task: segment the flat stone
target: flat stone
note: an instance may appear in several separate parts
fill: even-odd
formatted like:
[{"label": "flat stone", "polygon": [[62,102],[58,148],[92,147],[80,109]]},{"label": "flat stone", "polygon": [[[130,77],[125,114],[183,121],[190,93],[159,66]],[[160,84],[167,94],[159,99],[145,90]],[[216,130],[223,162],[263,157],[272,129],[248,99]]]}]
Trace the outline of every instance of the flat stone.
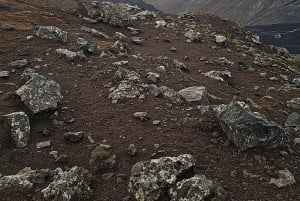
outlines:
[{"label": "flat stone", "polygon": [[135,112],[133,115],[134,118],[137,119],[141,120],[142,121],[147,121],[149,119],[148,114],[147,112]]},{"label": "flat stone", "polygon": [[51,141],[50,140],[46,141],[40,142],[36,144],[36,148],[41,149],[39,148],[44,148],[52,146],[51,145]]},{"label": "flat stone", "polygon": [[9,67],[18,68],[23,68],[29,65],[29,61],[28,63],[27,59],[23,59],[21,60],[17,60],[12,62],[8,64]]},{"label": "flat stone", "polygon": [[177,93],[179,94],[184,98],[186,102],[191,103],[195,103],[201,105],[207,105],[209,101],[208,100],[207,92],[206,87],[202,86],[191,86],[193,87],[189,87],[181,90]]},{"label": "flat stone", "polygon": [[72,142],[78,142],[82,140],[83,138],[83,132],[68,132],[64,134],[64,138],[69,141]]},{"label": "flat stone", "polygon": [[0,71],[0,78],[5,78],[9,77],[9,71]]}]

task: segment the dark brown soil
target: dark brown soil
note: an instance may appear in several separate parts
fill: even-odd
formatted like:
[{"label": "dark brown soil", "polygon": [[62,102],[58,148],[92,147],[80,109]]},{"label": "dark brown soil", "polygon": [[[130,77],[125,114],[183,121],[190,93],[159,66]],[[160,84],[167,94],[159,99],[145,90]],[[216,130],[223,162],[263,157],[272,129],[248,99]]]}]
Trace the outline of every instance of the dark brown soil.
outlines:
[{"label": "dark brown soil", "polygon": [[[81,20],[72,12],[72,8],[63,11],[57,8],[42,7],[45,5],[30,5],[14,1],[0,0],[0,22],[15,25],[17,30],[9,31],[0,30],[0,70],[10,70],[7,64],[14,60],[26,58],[30,61],[30,66],[39,73],[55,80],[62,86],[64,98],[57,120],[66,122],[58,127],[54,125],[49,113],[31,116],[31,136],[29,145],[24,149],[16,149],[8,136],[9,134],[0,123],[0,174],[5,175],[14,174],[24,167],[41,168],[68,168],[76,165],[89,169],[88,162],[94,146],[86,139],[90,134],[97,143],[104,142],[111,145],[113,152],[117,157],[117,166],[109,171],[115,175],[106,181],[100,176],[108,171],[102,172],[94,176],[92,201],[120,201],[129,196],[127,189],[131,168],[136,162],[164,156],[175,156],[186,153],[192,154],[197,162],[196,173],[204,174],[209,178],[221,184],[229,194],[227,200],[256,200],[266,201],[289,200],[300,200],[300,153],[299,146],[290,145],[294,153],[284,157],[279,152],[287,148],[272,150],[253,149],[241,153],[227,139],[218,123],[213,119],[209,120],[198,111],[186,105],[179,106],[171,105],[164,98],[155,98],[148,94],[144,100],[134,99],[123,100],[113,105],[108,97],[109,89],[105,85],[112,82],[114,87],[117,83],[114,78],[116,68],[111,63],[124,59],[129,61],[127,68],[140,73],[146,83],[146,73],[165,63],[156,57],[165,56],[183,61],[184,55],[190,58],[183,62],[190,68],[190,74],[172,71],[162,74],[160,85],[165,85],[177,90],[190,86],[205,86],[210,94],[220,97],[221,101],[214,100],[215,104],[229,103],[235,95],[241,100],[251,99],[260,105],[262,96],[269,95],[278,100],[278,104],[265,104],[259,111],[275,122],[283,125],[289,113],[296,111],[286,107],[286,101],[300,96],[300,90],[283,91],[269,90],[269,87],[281,88],[286,81],[270,81],[269,77],[285,75],[290,79],[298,76],[285,69],[271,67],[257,67],[255,72],[242,72],[236,65],[232,67],[227,65],[207,64],[199,59],[204,56],[209,61],[223,56],[235,62],[242,61],[248,65],[253,65],[253,57],[243,58],[237,49],[229,43],[227,48],[219,47],[215,50],[210,47],[214,45],[213,39],[208,38],[202,43],[187,43],[182,33],[165,28],[154,29],[155,21],[137,22],[132,26],[142,30],[140,37],[145,38],[144,45],[138,46],[130,42],[130,32],[124,28],[116,28],[101,23],[90,25]],[[98,55],[89,56],[85,61],[69,61],[54,54],[56,48],[66,48],[76,51],[80,48],[75,42],[79,35],[101,47],[111,44],[114,40],[105,40],[96,38],[79,30],[81,26],[90,26],[111,36],[117,31],[128,35],[129,54],[139,54],[145,59],[136,59],[131,57],[117,58],[102,58]],[[16,73],[11,73],[10,78],[0,79],[0,91],[5,92],[0,97],[0,115],[26,109],[12,93],[21,85],[20,75],[24,69],[17,69]],[[36,38],[26,41],[26,35],[34,35],[35,25],[55,25],[69,32],[69,42],[65,44]],[[295,177],[297,183],[293,186],[280,189],[267,183],[270,178],[264,173],[264,167],[272,165],[289,169]],[[233,24],[212,16],[202,16],[199,23],[212,24],[218,32],[230,34],[235,37],[242,37],[244,33],[232,28]],[[228,68],[231,71],[235,80],[235,89],[223,83],[206,77],[200,73],[212,70],[224,70]],[[83,131],[86,138],[80,143],[75,144],[64,141],[63,134],[69,131]],[[49,152],[54,151],[69,156],[70,160],[68,164],[57,164]],[[132,114],[138,111],[148,112],[151,121],[142,122],[133,119]],[[35,147],[36,143],[51,139],[52,147],[39,150]],[[132,158],[127,152],[128,144],[135,144],[138,149],[138,155]],[[244,169],[253,174],[261,175],[261,179],[244,177],[242,173]],[[44,129],[50,130],[51,135],[47,137],[41,135]],[[255,159],[258,155],[266,158],[262,164]],[[160,125],[156,126],[152,124],[152,120],[161,120]],[[117,182],[117,176],[125,174],[122,182]],[[27,200],[17,195],[10,200]],[[267,72],[267,78],[260,77],[260,72]],[[75,118],[75,123],[66,123],[69,118]],[[236,169],[238,173],[236,178],[230,175]],[[170,51],[170,47],[177,47],[177,52]],[[261,86],[258,91],[254,90],[254,86]],[[155,148],[153,144],[160,144],[159,149]],[[15,83],[14,87],[4,83]],[[167,37],[171,42],[163,42]],[[233,52],[227,52],[228,47]],[[7,199],[0,196],[0,200]],[[40,57],[42,61],[35,59]]]}]

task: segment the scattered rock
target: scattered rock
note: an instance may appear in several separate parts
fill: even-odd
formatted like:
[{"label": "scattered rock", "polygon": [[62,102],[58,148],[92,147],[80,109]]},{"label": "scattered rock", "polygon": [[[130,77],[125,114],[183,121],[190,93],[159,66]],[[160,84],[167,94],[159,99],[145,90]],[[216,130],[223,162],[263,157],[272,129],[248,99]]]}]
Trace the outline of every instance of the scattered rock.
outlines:
[{"label": "scattered rock", "polygon": [[75,198],[80,199],[87,199],[92,191],[87,182],[85,178],[88,172],[86,169],[75,166],[68,171],[63,171],[61,168],[57,168],[54,172],[55,172],[54,180],[45,188],[41,191],[42,194],[45,200],[60,201],[69,201]]},{"label": "scattered rock", "polygon": [[83,52],[83,51],[74,52],[67,49],[59,48],[58,50],[57,48],[55,52],[57,52],[55,53],[62,57],[66,57],[69,60],[74,60],[75,58],[84,59],[85,57],[84,53]]},{"label": "scattered rock", "polygon": [[116,155],[112,154],[109,149],[109,148],[101,146],[97,146],[92,152],[91,157],[89,163],[90,169],[93,173],[97,173],[99,171],[104,169],[113,168],[116,164]]},{"label": "scattered rock", "polygon": [[83,138],[83,132],[68,132],[64,134],[64,138],[69,141],[72,142],[78,142],[82,140]]},{"label": "scattered rock", "polygon": [[215,42],[220,45],[225,45],[227,38],[225,36],[221,35],[216,35],[215,38]]},{"label": "scattered rock", "polygon": [[143,44],[143,39],[142,39],[139,37],[132,37],[132,42],[135,44],[139,45]]},{"label": "scattered rock", "polygon": [[156,86],[158,85],[152,84],[148,84],[146,87],[149,93],[155,97],[157,97],[161,95],[162,94],[160,88]]},{"label": "scattered rock", "polygon": [[226,71],[210,71],[206,73],[203,73],[203,75],[211,78],[214,79],[224,82],[225,82],[230,86],[234,86],[234,81],[230,71],[224,70]]},{"label": "scattered rock", "polygon": [[135,112],[133,115],[133,116],[135,119],[139,119],[141,121],[145,121],[149,120],[148,113],[146,112]]},{"label": "scattered rock", "polygon": [[171,201],[203,201],[208,199],[209,198],[213,197],[213,196],[215,189],[214,182],[206,178],[206,176],[202,175],[195,175],[194,177],[187,179],[185,179],[177,183],[175,187],[170,189],[169,193],[171,198]]},{"label": "scattered rock", "polygon": [[119,55],[126,55],[127,53],[127,44],[119,40],[115,42],[110,49],[110,51]]},{"label": "scattered rock", "polygon": [[166,86],[162,86],[159,88],[164,98],[168,99],[171,102],[175,104],[179,104],[183,103],[182,97],[177,92],[170,88]]},{"label": "scattered rock", "polygon": [[7,120],[8,124],[10,128],[10,132],[14,143],[15,143],[16,147],[21,148],[26,147],[29,141],[30,135],[30,126],[29,117],[23,112],[15,112],[4,116]]},{"label": "scattered rock", "polygon": [[270,182],[269,183],[269,184],[273,184],[279,188],[281,188],[293,185],[297,182],[296,181],[293,175],[292,174],[289,170],[285,169],[286,170],[279,170],[278,178],[271,178]]},{"label": "scattered rock", "polygon": [[156,69],[157,71],[161,73],[165,73],[166,71],[166,70],[165,66],[158,66]]},{"label": "scattered rock", "polygon": [[41,38],[45,39],[54,40],[58,41],[67,42],[68,36],[67,32],[60,29],[60,28],[53,26],[39,26],[37,32],[36,30],[36,35]]},{"label": "scattered rock", "polygon": [[207,91],[205,87],[201,86],[191,86],[193,87],[189,87],[181,90],[177,93],[179,94],[184,98],[186,102],[191,103],[193,103],[201,105],[207,105],[208,103]]},{"label": "scattered rock", "polygon": [[300,77],[296,78],[295,78],[291,81],[291,85],[295,87],[300,88]]},{"label": "scattered rock", "polygon": [[128,148],[128,154],[131,156],[135,156],[137,153],[137,149],[135,145],[134,144],[130,144]]},{"label": "scattered rock", "polygon": [[36,148],[41,149],[39,148],[44,148],[52,146],[51,145],[51,141],[50,140],[46,141],[40,142],[36,144]]},{"label": "scattered rock", "polygon": [[287,101],[287,106],[294,109],[300,109],[300,98],[294,98],[289,101]]},{"label": "scattered rock", "polygon": [[166,21],[163,20],[159,20],[154,23],[156,24],[155,28],[164,27],[167,25]]},{"label": "scattered rock", "polygon": [[173,63],[176,69],[178,69],[183,72],[188,73],[189,73],[189,69],[188,68],[184,63],[179,61],[176,59],[175,60],[174,58]]},{"label": "scattered rock", "polygon": [[256,147],[260,147],[268,149],[279,147],[283,146],[287,144],[292,140],[288,133],[279,125],[266,119],[258,113],[251,112],[248,106],[243,102],[233,101],[225,107],[223,106],[218,115],[220,122],[225,133],[230,140],[241,150],[245,150],[249,148]]},{"label": "scattered rock", "polygon": [[5,78],[9,77],[9,71],[0,71],[0,78]]},{"label": "scattered rock", "polygon": [[201,42],[201,33],[198,32],[192,29],[191,29],[184,34],[184,35],[187,39],[187,42]]},{"label": "scattered rock", "polygon": [[184,154],[177,157],[164,157],[157,159],[153,159],[149,161],[139,162],[134,165],[131,170],[131,175],[128,188],[129,192],[134,194],[136,199],[139,201],[150,201],[157,200],[164,193],[173,185],[177,182],[178,177],[182,176],[185,173],[193,169],[195,165],[195,162],[192,156],[188,154]]},{"label": "scattered rock", "polygon": [[150,72],[148,73],[147,74],[147,78],[150,82],[155,84],[156,83],[157,83],[160,77],[160,75],[156,73]]},{"label": "scattered rock", "polygon": [[13,25],[9,24],[5,24],[1,25],[1,30],[10,31],[14,30],[17,28]]},{"label": "scattered rock", "polygon": [[27,107],[35,114],[44,111],[52,109],[56,109],[58,105],[61,101],[63,97],[62,97],[60,85],[56,82],[37,73],[35,73],[33,69],[27,68],[22,75],[22,78],[27,82],[22,86],[15,92],[21,99],[21,100],[25,105]]},{"label": "scattered rock", "polygon": [[18,68],[23,68],[29,65],[29,61],[28,63],[27,59],[23,59],[21,60],[17,60],[12,62],[8,64],[9,67]]},{"label": "scattered rock", "polygon": [[285,124],[285,127],[295,127],[299,129],[300,131],[300,114],[296,112],[293,112],[293,113],[289,115]]}]

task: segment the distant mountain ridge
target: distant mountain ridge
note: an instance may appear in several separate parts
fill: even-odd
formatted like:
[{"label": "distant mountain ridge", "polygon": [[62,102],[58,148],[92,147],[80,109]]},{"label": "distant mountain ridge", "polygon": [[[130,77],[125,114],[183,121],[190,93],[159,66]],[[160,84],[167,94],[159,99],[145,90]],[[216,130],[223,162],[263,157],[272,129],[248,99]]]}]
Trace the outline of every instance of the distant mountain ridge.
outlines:
[{"label": "distant mountain ridge", "polygon": [[300,0],[184,0],[186,1],[178,0],[144,0],[148,3],[152,4],[160,10],[174,14],[178,14],[187,11],[193,11],[209,13],[214,14],[221,17],[230,19],[240,23],[244,25],[268,25],[273,24],[296,23],[300,23]]}]

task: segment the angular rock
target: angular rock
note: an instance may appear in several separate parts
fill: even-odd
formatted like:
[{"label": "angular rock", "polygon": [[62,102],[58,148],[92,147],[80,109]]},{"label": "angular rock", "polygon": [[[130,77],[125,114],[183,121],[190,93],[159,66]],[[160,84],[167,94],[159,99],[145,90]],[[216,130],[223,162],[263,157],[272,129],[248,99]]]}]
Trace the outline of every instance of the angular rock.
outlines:
[{"label": "angular rock", "polygon": [[115,42],[110,49],[111,52],[114,53],[118,54],[119,55],[126,55],[127,53],[127,44],[119,40]]},{"label": "angular rock", "polygon": [[286,170],[279,170],[279,173],[278,178],[271,178],[270,182],[269,183],[269,184],[273,184],[279,188],[281,188],[293,185],[297,182],[296,181],[293,175],[289,170],[285,169]]},{"label": "angular rock", "polygon": [[285,124],[285,127],[295,127],[299,129],[300,131],[300,114],[296,112],[293,112],[293,113],[289,115]]},{"label": "angular rock", "polygon": [[189,71],[188,67],[182,62],[181,62],[176,59],[175,60],[174,58],[173,63],[176,69],[178,69],[183,72],[188,73]]},{"label": "angular rock", "polygon": [[139,37],[132,37],[132,42],[135,44],[139,45],[143,44],[143,39]]},{"label": "angular rock", "polygon": [[131,15],[131,19],[135,20],[137,19],[144,20],[151,19],[149,20],[154,19],[156,18],[156,14],[154,12],[147,10],[143,10],[145,11],[138,12],[137,14]]},{"label": "angular rock", "polygon": [[292,86],[294,86],[298,88],[300,88],[300,77],[296,78],[294,78],[291,82]]},{"label": "angular rock", "polygon": [[161,95],[162,94],[160,88],[156,86],[158,85],[153,84],[149,84],[147,85],[146,86],[146,87],[149,93],[155,97],[157,97]]},{"label": "angular rock", "polygon": [[22,86],[15,92],[21,99],[21,100],[29,110],[35,114],[40,112],[57,108],[58,104],[60,104],[63,97],[61,93],[61,88],[59,84],[53,80],[50,79],[37,73],[35,73],[33,69],[27,68],[22,75],[22,78],[27,82]]},{"label": "angular rock", "polygon": [[36,35],[41,38],[45,39],[54,40],[58,41],[67,42],[68,38],[68,36],[67,32],[60,29],[60,28],[53,26],[39,26],[37,32],[36,30]]},{"label": "angular rock", "polygon": [[112,154],[108,148],[101,146],[97,146],[92,152],[91,157],[89,163],[90,169],[93,173],[97,173],[98,171],[103,170],[110,168],[113,168],[116,164],[116,155]]},{"label": "angular rock", "polygon": [[86,169],[75,166],[68,171],[64,171],[60,168],[58,168],[53,172],[55,172],[54,181],[53,181],[45,188],[41,191],[42,194],[45,200],[58,201],[69,201],[73,199],[87,199],[92,191],[88,184],[88,183],[85,178],[85,177],[88,172]]},{"label": "angular rock", "polygon": [[241,150],[245,150],[249,148],[255,147],[259,147],[269,149],[280,147],[287,145],[293,138],[279,125],[275,123],[268,120],[260,114],[251,112],[248,106],[244,102],[240,102],[233,100],[229,105],[220,107],[218,114],[219,119],[224,132],[231,141]]},{"label": "angular rock", "polygon": [[185,33],[184,36],[188,39],[187,42],[201,42],[201,33],[198,32],[192,29],[191,29]]},{"label": "angular rock", "polygon": [[133,115],[133,116],[135,119],[139,119],[141,121],[145,121],[149,120],[148,113],[146,112],[135,112]]},{"label": "angular rock", "polygon": [[72,142],[78,142],[82,140],[83,138],[83,132],[68,132],[64,134],[64,138],[69,141]]},{"label": "angular rock", "polygon": [[0,78],[5,78],[9,77],[9,71],[0,71]]},{"label": "angular rock", "polygon": [[40,142],[36,144],[36,148],[41,149],[39,148],[44,148],[52,146],[51,145],[51,141],[50,140],[46,141]]},{"label": "angular rock", "polygon": [[29,65],[29,61],[28,63],[27,59],[23,59],[21,60],[17,60],[12,62],[7,65],[10,67],[17,68],[21,68],[25,67]]},{"label": "angular rock", "polygon": [[179,104],[183,103],[183,101],[181,95],[180,95],[174,90],[166,86],[162,86],[159,88],[164,98],[168,99],[171,102],[175,104]]},{"label": "angular rock", "polygon": [[194,177],[187,179],[185,179],[177,183],[175,187],[170,189],[169,193],[171,198],[171,201],[204,201],[213,196],[215,188],[213,181],[210,180],[205,177],[207,176],[201,175],[195,175]]},{"label": "angular rock", "polygon": [[10,130],[13,141],[16,146],[16,147],[21,148],[26,147],[29,141],[30,135],[30,126],[29,117],[23,112],[16,112],[3,116],[8,119],[7,120],[7,121],[10,127]]},{"label": "angular rock", "polygon": [[287,106],[294,109],[300,109],[300,98],[294,98],[289,101],[287,101]]},{"label": "angular rock", "polygon": [[195,103],[201,105],[208,105],[209,101],[208,100],[207,91],[205,87],[203,86],[191,86],[193,87],[189,87],[181,90],[177,93],[179,94],[184,98],[186,102],[191,103]]},{"label": "angular rock", "polygon": [[86,57],[85,56],[83,52],[82,51],[74,52],[67,49],[59,48],[58,50],[57,48],[55,52],[57,52],[55,53],[62,57],[66,57],[69,60],[75,60],[73,59],[78,58],[82,59]]},{"label": "angular rock", "polygon": [[136,199],[139,201],[151,201],[158,200],[160,196],[168,190],[171,186],[175,184],[180,176],[194,168],[195,164],[194,158],[190,154],[185,154],[177,157],[164,157],[157,159],[153,159],[149,161],[139,162],[134,165],[131,170],[131,175],[128,188],[129,192],[134,194]]},{"label": "angular rock", "polygon": [[0,194],[7,193],[7,194],[11,193],[15,194],[16,193],[29,193],[33,191],[34,185],[46,183],[47,179],[51,176],[52,172],[52,171],[48,169],[36,170],[32,170],[31,168],[27,167],[18,172],[16,175],[12,175],[0,177]]},{"label": "angular rock", "polygon": [[214,79],[224,82],[225,82],[230,86],[234,86],[234,81],[230,71],[224,70],[226,71],[210,71],[206,73],[203,73],[204,76]]},{"label": "angular rock", "polygon": [[3,25],[2,24],[0,28],[1,30],[10,31],[14,30],[17,28],[13,25],[9,24],[4,24]]},{"label": "angular rock", "polygon": [[216,43],[221,45],[225,45],[225,43],[227,39],[225,36],[221,35],[216,35],[215,37],[215,41]]},{"label": "angular rock", "polygon": [[152,83],[157,83],[160,77],[160,75],[156,73],[150,72],[148,73],[147,74],[147,79]]},{"label": "angular rock", "polygon": [[97,46],[94,44],[86,43],[88,44],[86,44],[79,49],[83,52],[83,55],[96,54],[97,52]]}]

